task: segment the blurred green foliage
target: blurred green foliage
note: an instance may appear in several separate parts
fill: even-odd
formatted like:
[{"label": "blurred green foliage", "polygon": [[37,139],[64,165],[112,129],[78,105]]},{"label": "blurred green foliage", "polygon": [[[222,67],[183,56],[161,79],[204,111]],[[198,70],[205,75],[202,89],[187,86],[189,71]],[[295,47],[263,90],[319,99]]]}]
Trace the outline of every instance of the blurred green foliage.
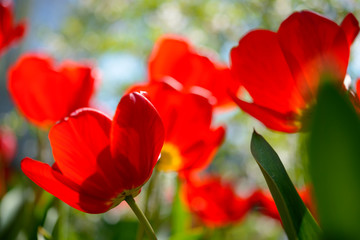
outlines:
[{"label": "blurred green foliage", "polygon": [[263,28],[276,31],[280,23],[294,11],[308,9],[321,13],[339,23],[348,12],[352,12],[356,15],[360,14],[360,1],[319,0],[315,1],[309,0],[243,0],[239,1],[231,0],[202,0],[196,1],[186,0],[174,1],[166,0],[144,1],[126,0],[119,1],[115,0],[98,1],[94,0],[74,1],[71,11],[62,28],[60,33],[53,33],[52,40],[56,43],[60,53],[90,57],[95,57],[109,51],[126,51],[143,58],[147,57],[156,39],[163,34],[168,33],[178,34],[188,37],[196,46],[209,48],[218,53],[222,53],[223,60],[228,61],[228,49],[235,45],[242,35],[254,28]]}]

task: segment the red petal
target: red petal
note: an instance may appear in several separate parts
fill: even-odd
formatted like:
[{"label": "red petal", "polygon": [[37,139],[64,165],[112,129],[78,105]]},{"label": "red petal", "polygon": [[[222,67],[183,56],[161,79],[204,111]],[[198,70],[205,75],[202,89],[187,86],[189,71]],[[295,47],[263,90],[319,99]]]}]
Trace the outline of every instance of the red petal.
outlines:
[{"label": "red petal", "polygon": [[359,32],[359,23],[358,21],[352,13],[349,13],[344,19],[341,24],[341,27],[346,35],[349,46],[353,43],[355,39]]},{"label": "red petal", "polygon": [[[172,115],[177,114],[177,112],[173,110],[179,107],[178,106],[184,105],[181,101],[181,96],[185,95],[178,91],[181,86],[176,80],[167,78],[166,81],[162,81],[145,84],[140,85],[136,85],[130,88],[127,92],[138,91],[145,91],[149,100],[150,100],[155,107],[159,113],[163,122],[165,127],[165,131],[167,136],[171,134],[174,124],[174,119],[177,119],[177,117]],[[208,114],[200,116],[206,116],[208,119]],[[163,100],[166,99],[166,101]]]},{"label": "red petal", "polygon": [[59,68],[59,73],[65,77],[67,81],[68,86],[72,86],[68,91],[68,96],[67,94],[69,105],[69,111],[73,111],[79,108],[89,106],[89,101],[94,91],[95,80],[90,65],[85,65],[74,62],[70,60],[63,62]]},{"label": "red petal", "polygon": [[63,121],[52,127],[49,133],[49,137],[54,157],[59,169],[66,178],[70,179],[79,186],[92,192],[96,192],[98,196],[103,196],[109,198],[122,191],[121,178],[114,179],[114,170],[112,164],[113,163],[110,152],[110,136],[111,120],[100,112],[89,109],[81,109]]},{"label": "red petal", "polygon": [[346,36],[339,26],[334,22],[313,12],[305,11],[301,12],[297,12],[288,17],[281,25],[277,34],[280,45],[293,76],[302,94],[308,102],[314,99],[316,95],[318,85],[324,76],[329,76],[338,82],[340,87],[345,77],[349,56],[349,47]]},{"label": "red petal", "polygon": [[213,62],[208,58],[196,52],[196,51],[185,39],[174,36],[165,36],[158,40],[150,57],[149,66],[149,77],[151,81],[159,81],[166,77],[172,77],[183,85],[182,92],[191,92],[193,87],[201,87],[211,92],[213,96],[217,99],[216,106],[230,105],[231,101],[226,92],[228,88],[232,88],[235,92],[239,87],[239,83],[234,81],[227,66]]},{"label": "red petal", "polygon": [[234,92],[238,92],[238,91],[240,87],[240,81],[235,80],[232,75],[230,68],[227,66],[216,65],[216,71],[214,72],[213,79],[211,87],[202,85],[201,86],[205,88],[210,90],[210,91],[214,96],[217,100],[216,104],[213,106],[217,107],[228,108],[233,107],[233,102],[230,97],[229,99],[228,92],[229,89]]},{"label": "red petal", "polygon": [[211,162],[216,152],[222,143],[224,139],[225,135],[225,131],[224,127],[220,127],[214,130],[210,129],[207,134],[203,136],[203,139],[195,143],[186,149],[182,149],[181,153],[184,159],[184,161],[179,171],[198,171],[206,168]]},{"label": "red petal", "polygon": [[250,203],[247,199],[236,195],[231,185],[228,183],[221,182],[220,178],[216,176],[208,176],[204,178],[196,180],[188,180],[182,189],[184,196],[184,198],[191,211],[197,215],[207,226],[224,226],[228,224],[240,221],[250,209]]},{"label": "red petal", "polygon": [[[164,118],[169,120],[166,125],[166,140],[174,143],[182,149],[188,148],[196,142],[204,139],[204,137],[210,133],[210,127],[212,119],[212,112],[213,108],[207,99],[197,94],[183,94],[179,92],[177,93],[173,91],[164,96],[169,96],[172,95],[173,104],[163,101],[162,105],[164,105],[171,111],[167,112],[159,110],[161,116],[166,115],[168,116]],[[159,101],[158,104],[154,103],[157,108],[160,104]]]},{"label": "red petal", "polygon": [[219,128],[215,130],[211,128],[212,114],[213,108],[208,99],[199,95],[191,93],[183,93],[178,91],[166,82],[154,82],[146,85],[137,85],[130,89],[135,90],[140,90],[147,91],[150,100],[154,105],[158,111],[163,121],[165,128],[165,142],[176,146],[182,156],[183,162],[178,170],[200,169],[208,165],[214,153],[221,143],[224,136],[224,128]]},{"label": "red petal", "polygon": [[300,190],[298,191],[299,195],[303,201],[304,203],[315,218],[317,221],[318,219],[317,206],[316,208],[315,203],[313,196],[313,191],[312,186],[308,185],[306,186],[305,186]]},{"label": "red petal", "polygon": [[154,107],[145,97],[138,93],[130,93],[122,98],[117,108],[113,121],[111,129],[111,151],[114,161],[113,166],[126,181],[125,189],[131,189],[136,188],[144,184],[149,178],[158,159],[164,140],[164,128],[160,117]]},{"label": "red petal", "polygon": [[[252,206],[254,207],[263,214],[270,217],[275,219],[281,221],[281,218],[279,213],[275,202],[270,192],[268,191],[264,191],[260,189],[255,190],[249,199],[251,203]],[[316,218],[317,215],[316,210],[314,206],[314,202],[312,201],[310,189],[309,187],[306,187],[299,191],[298,192],[301,198],[306,206]]]},{"label": "red petal", "polygon": [[15,41],[21,39],[24,35],[26,30],[26,26],[27,26],[25,22],[22,22],[18,24],[13,30],[13,40]]},{"label": "red petal", "polygon": [[160,79],[164,77],[169,76],[174,78],[178,81],[186,80],[186,77],[182,77],[189,74],[185,69],[184,73],[183,73],[175,67],[178,61],[183,58],[187,56],[190,52],[190,47],[188,43],[184,40],[180,38],[172,37],[163,37],[158,40],[155,45],[149,59],[149,79],[153,80]]},{"label": "red petal", "polygon": [[4,168],[4,167],[8,166],[13,159],[16,153],[17,145],[16,137],[14,133],[10,129],[5,126],[0,126],[0,168]]},{"label": "red petal", "polygon": [[241,82],[244,87],[250,94],[255,104],[268,108],[281,113],[286,113],[290,111],[294,111],[305,106],[304,100],[298,90],[286,60],[279,45],[276,33],[265,30],[255,30],[244,36],[240,41],[238,46],[232,49],[231,53],[232,69],[234,74]]},{"label": "red petal", "polygon": [[[243,86],[249,93],[253,100],[253,104],[249,104],[240,100],[236,100],[237,104],[264,123],[268,127],[277,130],[293,131],[301,128],[294,126],[297,116],[313,104],[320,81],[330,79],[336,81],[340,88],[345,76],[349,55],[349,47],[344,30],[335,23],[317,14],[307,11],[295,12],[282,23],[277,33],[264,30],[252,31],[240,40],[239,45],[231,51],[232,69],[235,77],[240,80]],[[348,29],[348,34],[353,31],[350,22],[354,20],[351,17],[343,23]]]},{"label": "red petal", "polygon": [[356,87],[355,85],[356,91],[356,93],[359,100],[360,102],[360,78],[358,78],[356,82]]},{"label": "red petal", "polygon": [[29,158],[25,158],[21,163],[21,167],[24,173],[33,181],[38,185],[56,197],[60,199],[72,207],[84,212],[93,213],[101,213],[107,211],[111,206],[111,202],[100,199],[84,194],[80,194],[81,188],[70,180],[57,171],[46,164],[38,161],[33,160]]},{"label": "red petal", "polygon": [[25,30],[25,23],[21,23],[17,25],[14,25],[13,20],[14,19],[12,2],[10,1],[1,1],[0,4],[0,54],[6,48],[18,40],[23,37]]},{"label": "red petal", "polygon": [[175,142],[177,146],[183,146],[185,147],[191,145],[195,142],[202,139],[204,132],[209,132],[209,130],[212,118],[212,112],[213,108],[208,99],[199,95],[190,93],[183,93],[178,91],[166,82],[156,82],[145,85],[138,85],[132,88],[132,90],[141,90],[146,91],[151,102],[153,103],[160,115],[165,127],[166,137],[166,141],[171,141]]},{"label": "red petal", "polygon": [[278,131],[292,133],[299,131],[301,128],[300,122],[297,119],[297,114],[290,112],[286,114],[282,114],[271,109],[260,106],[254,103],[249,103],[241,100],[232,94],[230,94],[235,102],[241,109],[255,118],[260,120],[265,126],[271,129]]},{"label": "red petal", "polygon": [[48,57],[41,55],[28,54],[22,56],[14,66],[10,69],[9,74],[8,87],[14,101],[17,106],[20,110],[31,122],[40,126],[44,126],[51,125],[65,117],[78,108],[87,106],[94,87],[94,80],[92,76],[90,67],[84,65],[72,63],[64,63],[60,71],[54,70],[52,60]]},{"label": "red petal", "polygon": [[263,214],[274,219],[281,221],[281,218],[274,200],[273,199],[270,192],[265,193],[265,192],[259,189],[255,191],[254,191],[252,195],[250,196],[249,200],[251,203],[252,207],[256,207],[254,208],[259,211]]}]

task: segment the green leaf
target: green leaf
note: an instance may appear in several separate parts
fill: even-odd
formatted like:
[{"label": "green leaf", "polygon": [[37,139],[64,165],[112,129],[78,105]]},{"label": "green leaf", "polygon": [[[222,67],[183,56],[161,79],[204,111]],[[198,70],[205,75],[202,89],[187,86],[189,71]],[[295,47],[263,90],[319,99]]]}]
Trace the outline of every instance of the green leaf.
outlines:
[{"label": "green leaf", "polygon": [[251,145],[251,151],[263,174],[273,197],[281,217],[284,229],[289,239],[318,239],[321,231],[311,214],[302,201],[290,179],[281,161],[276,153],[263,137],[254,131],[252,136]]},{"label": "green leaf", "polygon": [[317,203],[320,220],[326,239],[360,239],[360,229],[359,225],[360,221],[360,122],[354,109],[347,96],[341,94],[336,87],[327,82],[320,89],[312,126],[312,130],[309,141],[309,170],[314,186],[314,190]]}]

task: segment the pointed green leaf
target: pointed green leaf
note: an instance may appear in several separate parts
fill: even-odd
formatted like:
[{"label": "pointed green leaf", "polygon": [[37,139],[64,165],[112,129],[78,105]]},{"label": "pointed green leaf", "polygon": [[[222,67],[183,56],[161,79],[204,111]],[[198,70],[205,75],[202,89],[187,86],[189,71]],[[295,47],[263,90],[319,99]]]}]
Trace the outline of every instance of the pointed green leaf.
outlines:
[{"label": "pointed green leaf", "polygon": [[347,96],[341,94],[336,87],[326,82],[319,91],[318,103],[315,110],[309,144],[309,170],[314,186],[314,190],[317,201],[319,216],[326,239],[360,239],[360,161],[360,121],[354,109]]},{"label": "pointed green leaf", "polygon": [[281,217],[284,229],[289,239],[318,239],[320,229],[298,194],[277,154],[261,135],[257,134],[254,130],[252,137],[251,144],[251,151],[263,174],[273,197]]}]

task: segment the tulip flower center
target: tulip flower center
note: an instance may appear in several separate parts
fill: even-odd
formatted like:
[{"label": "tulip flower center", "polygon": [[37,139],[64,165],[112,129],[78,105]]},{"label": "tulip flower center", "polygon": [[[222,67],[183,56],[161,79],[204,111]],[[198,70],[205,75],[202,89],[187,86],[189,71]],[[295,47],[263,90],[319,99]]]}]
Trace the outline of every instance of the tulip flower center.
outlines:
[{"label": "tulip flower center", "polygon": [[162,149],[160,158],[157,166],[160,171],[177,171],[179,168],[181,164],[181,156],[179,151],[177,147],[172,144],[168,143],[165,143]]}]

